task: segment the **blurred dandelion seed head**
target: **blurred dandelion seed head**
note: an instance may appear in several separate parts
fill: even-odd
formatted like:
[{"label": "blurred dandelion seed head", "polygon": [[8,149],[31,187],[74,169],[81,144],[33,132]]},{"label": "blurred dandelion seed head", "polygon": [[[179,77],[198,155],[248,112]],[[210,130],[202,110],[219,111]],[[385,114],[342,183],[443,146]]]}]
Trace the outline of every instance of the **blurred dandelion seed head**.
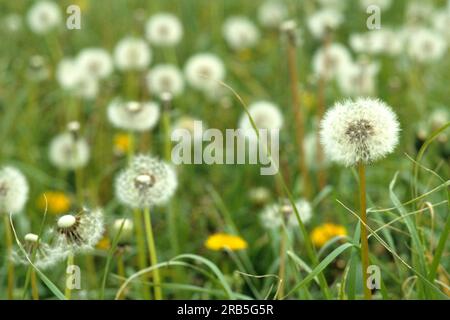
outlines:
[{"label": "blurred dandelion seed head", "polygon": [[0,214],[14,214],[18,213],[22,211],[28,199],[29,188],[28,183],[24,175],[17,169],[10,166],[6,166],[0,169]]},{"label": "blurred dandelion seed head", "polygon": [[155,94],[162,98],[165,92],[167,92],[171,94],[175,97],[183,93],[184,89],[184,81],[182,73],[179,68],[174,65],[168,64],[160,64],[152,68],[148,73],[146,78],[147,82],[147,86],[150,93]]},{"label": "blurred dandelion seed head", "polygon": [[146,24],[146,37],[150,43],[156,46],[162,46],[164,47],[177,45],[181,40],[183,35],[183,29],[182,25],[180,21],[175,15],[168,13],[158,13],[149,18]]},{"label": "blurred dandelion seed head", "polygon": [[160,116],[160,110],[159,105],[154,102],[141,102],[133,101],[125,102],[116,98],[108,105],[107,112],[108,118],[112,125],[117,128],[134,131],[145,131],[150,130],[156,126]]},{"label": "blurred dandelion seed head", "polygon": [[134,37],[126,37],[118,42],[114,50],[114,60],[117,67],[120,70],[126,71],[127,70],[144,70],[149,65],[151,61],[152,55],[151,51],[146,42],[142,39]]},{"label": "blurred dandelion seed head", "polygon": [[90,150],[87,142],[84,138],[80,137],[76,138],[71,132],[67,132],[60,134],[53,138],[50,144],[49,151],[49,158],[52,164],[59,168],[64,169],[68,169],[72,170],[83,167],[88,163],[90,156]]},{"label": "blurred dandelion seed head", "polygon": [[223,81],[225,77],[226,70],[224,65],[221,59],[215,55],[210,53],[200,53],[190,57],[187,61],[185,67],[185,74],[187,82],[194,88],[200,90],[207,92],[216,88],[219,82]]},{"label": "blurred dandelion seed head", "polygon": [[56,3],[49,1],[38,1],[30,8],[27,14],[27,21],[31,31],[37,34],[44,34],[49,32],[59,26],[62,22],[62,15],[60,9]]}]

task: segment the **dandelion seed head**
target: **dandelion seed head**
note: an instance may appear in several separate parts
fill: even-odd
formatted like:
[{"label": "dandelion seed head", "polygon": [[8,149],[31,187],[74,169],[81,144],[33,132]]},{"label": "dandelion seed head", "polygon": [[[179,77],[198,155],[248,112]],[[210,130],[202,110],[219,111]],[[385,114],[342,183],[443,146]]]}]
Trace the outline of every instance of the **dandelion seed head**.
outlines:
[{"label": "dandelion seed head", "polygon": [[283,2],[272,0],[266,0],[258,9],[258,20],[263,27],[272,28],[277,28],[287,17],[288,11],[286,7]]},{"label": "dandelion seed head", "polygon": [[146,78],[148,90],[153,94],[155,94],[161,97],[166,91],[176,97],[183,93],[184,89],[184,81],[182,73],[176,66],[169,64],[161,64],[152,68],[148,73]]},{"label": "dandelion seed head", "polygon": [[160,110],[159,105],[153,102],[141,102],[131,101],[125,102],[115,98],[108,106],[107,111],[108,118],[112,125],[117,128],[134,131],[145,131],[153,129],[156,125],[160,116]]},{"label": "dandelion seed head", "polygon": [[160,13],[154,15],[150,17],[146,24],[146,36],[150,43],[157,46],[172,46],[177,45],[181,41],[183,34],[183,29],[182,25],[180,21],[175,15],[167,13]]},{"label": "dandelion seed head", "polygon": [[90,250],[95,246],[102,237],[104,232],[104,219],[102,209],[87,210],[89,209],[84,209],[81,213],[75,215],[71,214],[64,215],[57,220],[55,232],[56,234],[56,247],[62,252],[68,253],[71,252],[82,252]]},{"label": "dandelion seed head", "polygon": [[27,14],[27,21],[30,28],[34,33],[39,34],[44,34],[49,32],[60,25],[62,21],[62,15],[60,9],[56,3],[49,1],[38,1],[30,8]]},{"label": "dandelion seed head", "polygon": [[152,56],[151,51],[146,42],[142,39],[134,37],[126,37],[118,42],[114,50],[114,60],[116,65],[118,69],[123,70],[144,70],[149,64],[151,60]]},{"label": "dandelion seed head", "polygon": [[73,133],[69,132],[65,132],[60,134],[53,138],[50,144],[49,151],[49,158],[51,163],[57,167],[63,169],[69,169],[71,170],[83,167],[88,163],[90,156],[90,150],[87,142],[84,138],[80,137],[76,137]]},{"label": "dandelion seed head", "polygon": [[346,68],[342,68],[338,74],[338,84],[341,90],[345,95],[350,96],[371,96],[375,94],[376,86],[376,77],[380,68],[378,63],[362,60],[355,63],[350,63]]},{"label": "dandelion seed head", "polygon": [[101,48],[85,48],[77,55],[76,62],[77,66],[82,74],[88,77],[95,79],[103,79],[107,77],[112,73],[113,69],[113,64],[112,59],[109,53],[105,50]]},{"label": "dandelion seed head", "polygon": [[[294,227],[298,226],[298,221],[296,216],[295,211],[290,203],[285,199],[279,203],[271,204],[267,205],[263,210],[260,215],[260,220],[264,228],[269,229],[275,229],[280,227],[283,223],[283,221],[286,221],[288,227]],[[312,216],[312,209],[310,204],[307,200],[303,199],[299,199],[295,201],[295,205],[301,219],[304,224],[307,224],[310,220]]]},{"label": "dandelion seed head", "polygon": [[349,52],[346,47],[338,43],[334,43],[324,48],[320,48],[313,56],[313,69],[315,74],[322,77],[327,80],[330,80],[334,78],[340,73],[342,69],[347,68],[351,64],[352,60]]},{"label": "dandelion seed head", "polygon": [[124,204],[133,208],[145,208],[165,204],[174,195],[177,185],[177,180],[175,172],[171,166],[160,160],[146,155],[138,155],[133,158],[129,166],[118,175],[115,185],[116,189],[116,195],[119,201]]},{"label": "dandelion seed head", "polygon": [[380,100],[368,98],[359,98],[353,101],[351,100],[336,103],[325,115],[321,123],[321,140],[325,153],[331,160],[346,166],[351,166],[361,162],[366,163],[370,163],[382,158],[388,154],[392,153],[398,143],[400,127],[396,115],[389,106]]},{"label": "dandelion seed head", "polygon": [[445,39],[441,34],[434,31],[430,29],[424,28],[420,28],[416,30],[409,35],[408,40],[407,52],[411,58],[421,63],[429,63],[434,62],[442,58],[445,54],[447,50],[447,44]]},{"label": "dandelion seed head", "polygon": [[[269,130],[274,129],[281,129],[283,125],[283,116],[278,107],[274,104],[270,102],[266,101],[260,101],[253,103],[248,107],[248,111],[252,118],[257,129],[265,129]],[[240,119],[239,124],[239,128],[243,130],[245,135],[248,139],[252,141],[256,141],[257,137],[247,113],[243,113]]]},{"label": "dandelion seed head", "polygon": [[9,166],[4,167],[0,168],[0,214],[14,214],[18,213],[22,211],[28,199],[29,188],[28,183],[24,175],[17,169],[13,167]]},{"label": "dandelion seed head", "polygon": [[326,34],[329,30],[335,30],[341,25],[343,21],[343,17],[340,11],[330,8],[325,8],[327,9],[322,9],[316,12],[309,17],[307,21],[308,28],[313,36],[318,39],[322,39]]},{"label": "dandelion seed head", "polygon": [[188,83],[193,87],[199,90],[202,90],[207,92],[216,88],[219,82],[224,80],[226,71],[222,60],[213,54],[207,53],[200,53],[190,57],[186,63],[185,68],[185,75]]},{"label": "dandelion seed head", "polygon": [[251,48],[255,46],[258,42],[260,38],[260,34],[258,29],[254,23],[246,17],[242,16],[233,16],[228,18],[227,18],[223,26],[222,31],[225,40],[230,47],[235,50],[241,50]]}]

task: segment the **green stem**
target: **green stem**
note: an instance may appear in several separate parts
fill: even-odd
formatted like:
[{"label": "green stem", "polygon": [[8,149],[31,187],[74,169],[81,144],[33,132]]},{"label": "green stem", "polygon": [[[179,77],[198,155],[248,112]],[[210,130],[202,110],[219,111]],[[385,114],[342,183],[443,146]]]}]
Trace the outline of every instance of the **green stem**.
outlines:
[{"label": "green stem", "polygon": [[[69,300],[71,299],[71,287],[68,282],[69,277],[71,277],[72,276],[67,274],[66,278],[65,295],[66,299]],[[68,267],[74,264],[74,257],[73,253],[71,253],[68,255],[67,262],[67,267]]]},{"label": "green stem", "polygon": [[[154,239],[151,221],[151,216],[150,211],[147,206],[144,210],[144,217],[146,233],[147,241],[149,252],[151,266],[154,266],[158,264],[157,254]],[[159,269],[155,269],[153,272],[154,283],[155,295],[155,300],[162,300],[162,290],[160,284],[161,283]]]},{"label": "green stem", "polygon": [[5,260],[7,268],[7,296],[8,300],[13,300],[14,296],[13,294],[14,292],[14,267],[12,263],[10,258],[12,253],[13,241],[9,218],[8,214],[4,214],[5,234],[5,236],[7,251],[6,259]]},{"label": "green stem", "polygon": [[369,300],[372,298],[371,291],[367,284],[368,274],[367,276],[367,271],[369,264],[369,250],[368,243],[367,230],[366,225],[367,225],[366,202],[366,186],[365,169],[365,165],[361,162],[359,162],[358,165],[359,180],[360,206],[360,214],[362,222],[361,227],[361,253],[362,271],[364,294],[365,300]]},{"label": "green stem", "polygon": [[[140,270],[146,269],[146,258],[145,239],[143,230],[142,225],[141,212],[137,208],[134,212],[134,222],[136,234],[136,241],[138,249],[138,266]],[[150,291],[148,290],[146,285],[142,285],[142,292],[145,300],[150,300],[151,298]],[[142,278],[146,278],[145,274]]]}]

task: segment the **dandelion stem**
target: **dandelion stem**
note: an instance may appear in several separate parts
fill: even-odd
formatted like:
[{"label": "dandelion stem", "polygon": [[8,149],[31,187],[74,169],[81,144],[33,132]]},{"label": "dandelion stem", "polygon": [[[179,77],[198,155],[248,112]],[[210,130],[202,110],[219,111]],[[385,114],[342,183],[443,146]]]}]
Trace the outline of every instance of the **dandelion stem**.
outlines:
[{"label": "dandelion stem", "polygon": [[[146,268],[146,257],[145,240],[144,233],[142,228],[142,224],[141,213],[139,210],[134,210],[134,222],[136,234],[136,241],[138,249],[138,266],[140,270],[142,270]],[[149,290],[147,290],[147,286],[143,285],[142,288],[144,299],[148,300],[151,298]]]},{"label": "dandelion stem", "polygon": [[359,161],[358,165],[360,197],[360,214],[362,222],[361,227],[361,253],[362,271],[363,281],[364,295],[365,299],[370,300],[371,298],[371,291],[367,285],[367,280],[368,278],[367,273],[367,269],[369,265],[369,252],[367,232],[366,224],[367,226],[366,203],[366,186],[365,167],[364,163],[360,162]]},{"label": "dandelion stem", "polygon": [[[119,276],[121,279],[125,279],[125,270],[123,256],[123,250],[120,250],[120,248],[117,254],[117,272]],[[122,294],[117,298],[122,299],[124,295],[124,294]],[[126,280],[123,280],[122,283]]]},{"label": "dandelion stem", "polygon": [[32,296],[33,300],[39,300],[39,293],[37,284],[37,280],[36,273],[34,269],[32,269],[31,272],[31,282]]},{"label": "dandelion stem", "polygon": [[6,214],[4,214],[5,236],[7,251],[7,256],[5,260],[6,261],[7,269],[7,281],[8,285],[7,290],[7,296],[9,300],[13,300],[14,296],[13,297],[14,287],[14,267],[10,258],[12,253],[13,244],[13,240],[12,235],[9,219],[9,216]]},{"label": "dandelion stem", "polygon": [[[71,274],[66,274],[66,279],[65,292],[65,296],[67,300],[70,300],[71,298],[71,285],[69,282],[69,281],[71,278]],[[67,258],[67,269],[70,265],[71,267],[74,263],[74,257],[73,253],[70,253]],[[67,273],[67,270],[66,271]]]},{"label": "dandelion stem", "polygon": [[[150,211],[147,206],[144,210],[144,217],[146,233],[148,249],[150,258],[151,266],[154,266],[158,264],[157,254],[154,239],[151,221],[151,216]],[[161,283],[160,278],[159,269],[155,269],[153,272],[154,287],[155,293],[155,300],[162,300],[162,292],[160,284]]]},{"label": "dandelion stem", "polygon": [[280,300],[284,295],[285,280],[286,272],[286,235],[284,231],[281,226],[280,239],[280,250],[279,254],[280,254],[279,270],[279,274],[280,284],[277,296]]},{"label": "dandelion stem", "polygon": [[309,186],[309,176],[305,160],[304,135],[304,125],[303,110],[301,106],[298,86],[299,82],[297,60],[297,49],[295,36],[294,32],[289,32],[289,38],[287,51],[288,55],[288,64],[290,79],[290,84],[292,99],[292,108],[293,106],[295,124],[299,155],[298,160],[299,169],[302,179],[303,186],[302,191],[304,192],[305,198],[309,198],[310,194]]}]

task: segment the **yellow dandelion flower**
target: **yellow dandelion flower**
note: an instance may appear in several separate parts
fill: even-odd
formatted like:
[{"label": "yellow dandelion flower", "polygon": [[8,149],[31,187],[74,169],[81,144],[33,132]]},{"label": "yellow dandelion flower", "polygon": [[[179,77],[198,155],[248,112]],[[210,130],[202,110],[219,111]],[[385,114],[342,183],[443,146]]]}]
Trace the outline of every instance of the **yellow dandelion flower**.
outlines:
[{"label": "yellow dandelion flower", "polygon": [[109,238],[105,236],[97,243],[96,248],[100,250],[107,250],[111,247],[111,243]]},{"label": "yellow dandelion flower", "polygon": [[114,151],[119,154],[126,154],[128,151],[131,145],[131,143],[130,138],[128,134],[121,133],[114,135]]},{"label": "yellow dandelion flower", "polygon": [[347,235],[347,232],[344,226],[330,223],[325,223],[313,229],[312,233],[311,234],[311,239],[314,245],[318,247],[321,247],[331,239],[337,236],[343,236]]},{"label": "yellow dandelion flower", "polygon": [[228,234],[222,233],[216,233],[210,236],[209,236],[207,240],[205,241],[205,245],[208,249],[217,251],[225,249],[229,249],[234,251],[239,250],[246,249],[248,245],[246,241],[240,237]]},{"label": "yellow dandelion flower", "polygon": [[44,211],[47,206],[48,210],[48,213],[57,215],[60,214],[67,213],[71,206],[71,200],[68,195],[63,192],[55,191],[47,191],[40,195],[37,201],[37,204],[40,210]]}]

